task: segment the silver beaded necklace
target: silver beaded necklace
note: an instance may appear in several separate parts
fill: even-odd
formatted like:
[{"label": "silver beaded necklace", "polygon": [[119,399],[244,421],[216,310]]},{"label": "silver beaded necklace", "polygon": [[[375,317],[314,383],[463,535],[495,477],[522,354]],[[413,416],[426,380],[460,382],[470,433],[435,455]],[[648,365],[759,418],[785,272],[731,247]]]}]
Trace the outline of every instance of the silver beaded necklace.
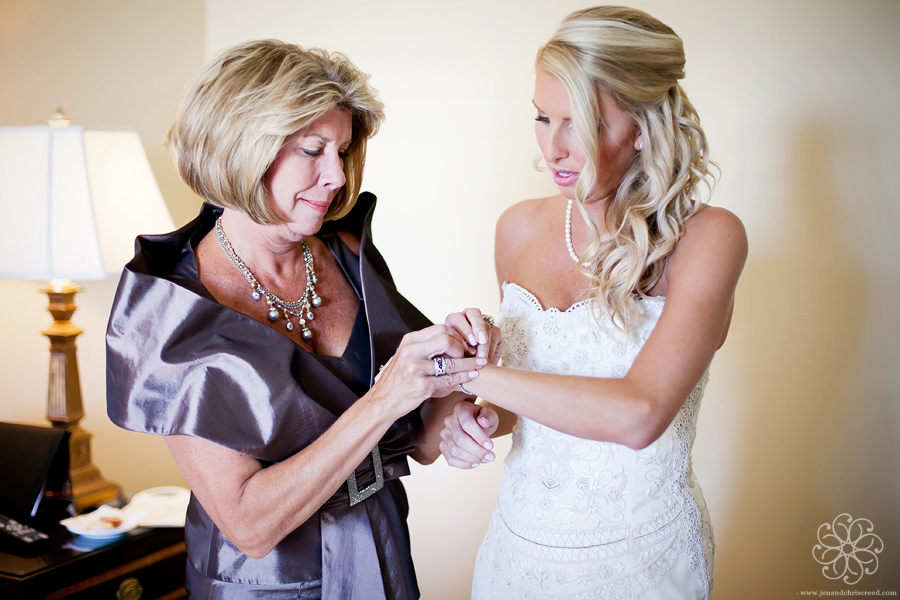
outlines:
[{"label": "silver beaded necklace", "polygon": [[313,257],[305,241],[301,241],[306,273],[306,286],[302,297],[298,300],[291,302],[284,301],[261,285],[243,261],[236,253],[225,234],[219,217],[216,221],[215,227],[217,236],[224,251],[236,268],[240,271],[251,287],[251,296],[253,300],[257,301],[264,297],[268,305],[268,318],[273,321],[278,320],[282,314],[286,321],[286,328],[289,332],[294,330],[294,325],[291,319],[296,318],[301,329],[303,339],[310,340],[313,334],[306,323],[314,319],[312,307],[320,307],[323,302],[316,292],[314,286],[318,281],[314,270]]}]

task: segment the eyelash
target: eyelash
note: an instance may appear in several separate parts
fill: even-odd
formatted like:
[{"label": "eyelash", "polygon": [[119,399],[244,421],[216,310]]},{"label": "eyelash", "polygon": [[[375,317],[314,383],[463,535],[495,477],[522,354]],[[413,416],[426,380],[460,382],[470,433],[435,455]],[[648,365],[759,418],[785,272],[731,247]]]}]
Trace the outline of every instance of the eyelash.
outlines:
[{"label": "eyelash", "polygon": [[[540,115],[536,117],[535,116],[535,121],[540,123],[549,124],[550,122],[549,117]],[[569,128],[572,129],[574,128],[574,125],[570,122],[569,124]],[[598,126],[598,131],[601,131],[602,128]]]},{"label": "eyelash", "polygon": [[[321,150],[316,150],[302,149],[303,153],[309,157],[315,158],[321,156],[324,152]],[[338,156],[342,159],[348,158],[349,153],[345,151],[343,152],[338,152]]]}]

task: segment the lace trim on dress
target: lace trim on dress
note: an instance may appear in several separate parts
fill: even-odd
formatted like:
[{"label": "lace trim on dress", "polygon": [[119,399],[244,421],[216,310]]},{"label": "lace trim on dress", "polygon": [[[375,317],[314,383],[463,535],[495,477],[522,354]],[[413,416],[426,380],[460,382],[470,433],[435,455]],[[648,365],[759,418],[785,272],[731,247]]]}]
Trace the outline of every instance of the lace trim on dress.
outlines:
[{"label": "lace trim on dress", "polygon": [[[518,294],[527,302],[531,304],[539,311],[543,312],[570,313],[588,305],[585,301],[577,301],[565,310],[561,310],[555,307],[545,308],[532,292],[520,285],[512,282],[503,282],[501,286],[505,296],[508,290],[513,290]],[[659,303],[661,304],[665,302],[665,296],[642,296],[639,301],[650,303]]]}]

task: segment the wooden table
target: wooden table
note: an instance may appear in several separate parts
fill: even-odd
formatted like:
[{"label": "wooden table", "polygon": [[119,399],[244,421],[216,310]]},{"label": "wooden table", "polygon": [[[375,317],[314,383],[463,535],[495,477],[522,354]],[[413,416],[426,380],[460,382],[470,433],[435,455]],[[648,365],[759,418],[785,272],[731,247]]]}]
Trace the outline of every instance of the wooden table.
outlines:
[{"label": "wooden table", "polygon": [[141,528],[128,533],[123,537],[101,545],[72,535],[62,526],[52,533],[53,544],[46,547],[42,553],[28,557],[0,552],[0,598],[7,600],[58,599],[89,600],[173,600],[186,597],[184,586],[186,559],[183,528]]}]

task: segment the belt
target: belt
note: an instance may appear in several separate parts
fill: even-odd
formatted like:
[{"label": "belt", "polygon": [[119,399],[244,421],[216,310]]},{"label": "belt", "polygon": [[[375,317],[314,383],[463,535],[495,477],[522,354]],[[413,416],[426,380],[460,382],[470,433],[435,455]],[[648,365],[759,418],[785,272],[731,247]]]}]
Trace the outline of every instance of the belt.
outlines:
[{"label": "belt", "polygon": [[347,483],[349,495],[349,504],[351,507],[368,498],[383,488],[384,482],[384,476],[380,452],[377,444],[371,453],[372,457],[372,462],[376,481],[359,491],[355,472],[352,472],[348,478]]}]

